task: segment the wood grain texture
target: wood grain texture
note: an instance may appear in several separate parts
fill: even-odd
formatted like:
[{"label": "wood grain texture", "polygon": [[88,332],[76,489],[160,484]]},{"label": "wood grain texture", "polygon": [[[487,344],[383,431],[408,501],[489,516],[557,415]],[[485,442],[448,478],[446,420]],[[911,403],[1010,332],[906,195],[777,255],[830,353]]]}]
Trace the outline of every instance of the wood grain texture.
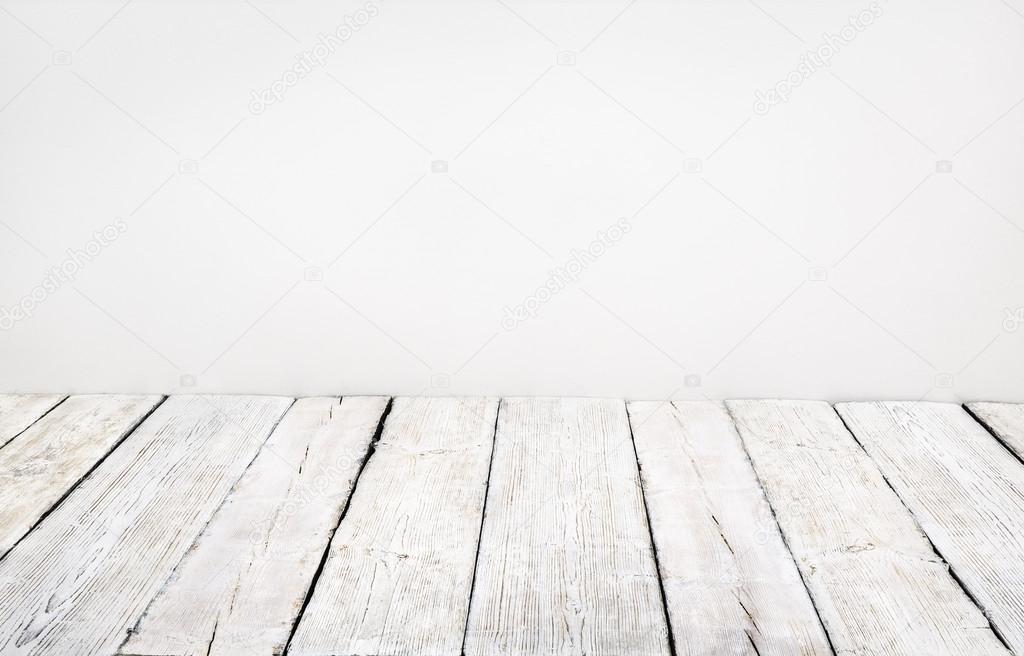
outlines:
[{"label": "wood grain texture", "polygon": [[349,397],[340,402],[335,398],[307,398],[296,401],[156,599],[152,603],[121,652],[125,654],[152,656],[226,656],[237,654],[252,656],[276,656],[282,653],[322,557],[368,451],[388,399],[384,397]]},{"label": "wood grain texture", "polygon": [[636,402],[628,404],[644,489],[677,655],[745,654],[753,656],[827,655],[832,653],[827,638],[727,411],[721,404],[709,402]]},{"label": "wood grain texture", "polygon": [[62,395],[23,394],[0,394],[0,449],[20,434],[34,422],[62,401],[66,397]]},{"label": "wood grain texture", "polygon": [[273,397],[191,397],[168,398],[56,508],[36,530],[28,534],[0,563],[0,653],[24,656],[40,654],[89,655],[113,653],[223,500],[253,458],[292,400]]},{"label": "wood grain texture", "polygon": [[482,399],[396,398],[381,438],[360,477],[346,513],[330,545],[330,553],[288,651],[290,656],[425,654],[433,656],[457,656],[461,649],[480,530],[498,400]]},{"label": "wood grain texture", "polygon": [[826,403],[791,401],[732,401],[727,403],[783,532],[837,653],[958,655],[1007,653],[984,617],[948,572],[905,506],[884,480],[876,465],[858,445],[833,409]]},{"label": "wood grain texture", "polygon": [[937,549],[990,619],[993,627],[1015,652],[1024,654],[1024,465],[958,405],[938,403],[852,403],[836,405],[839,412],[921,525]]},{"label": "wood grain texture", "polygon": [[966,405],[974,415],[982,422],[1010,449],[1020,458],[1024,459],[1024,404],[977,402]]},{"label": "wood grain texture", "polygon": [[660,655],[669,653],[668,631],[625,406],[622,401],[579,399],[507,399],[502,402],[466,642],[466,655],[514,654],[523,655]]},{"label": "wood grain texture", "polygon": [[0,558],[26,534],[40,519],[132,430],[161,400],[160,396],[83,395],[71,397],[29,427],[26,431],[0,451]]}]

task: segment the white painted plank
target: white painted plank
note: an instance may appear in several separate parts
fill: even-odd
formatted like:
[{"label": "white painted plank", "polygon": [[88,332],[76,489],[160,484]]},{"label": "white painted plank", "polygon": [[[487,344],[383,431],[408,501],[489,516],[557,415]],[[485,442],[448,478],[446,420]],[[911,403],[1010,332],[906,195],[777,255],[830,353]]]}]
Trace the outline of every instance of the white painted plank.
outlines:
[{"label": "white painted plank", "polygon": [[570,654],[643,656],[669,654],[668,631],[624,401],[585,399],[507,399],[502,402],[466,642],[467,656],[506,654],[531,655]]},{"label": "white painted plank", "polygon": [[874,462],[861,449],[832,408],[826,403],[806,401],[729,401],[729,407],[785,537],[837,653],[960,655],[1007,654],[982,614],[961,589],[897,495],[889,488]]},{"label": "white painted plank", "polygon": [[71,489],[129,433],[161,400],[160,396],[81,395],[71,397],[29,427],[26,431],[0,451],[0,559]]},{"label": "white painted plank", "polygon": [[837,409],[904,502],[909,507],[937,549],[990,619],[993,627],[1015,652],[1024,654],[1024,466],[959,405],[939,403],[854,403],[837,405]]},{"label": "white painted plank", "polygon": [[462,644],[486,489],[498,401],[485,399],[396,398],[381,438],[360,477],[347,512],[330,544],[330,553],[288,652],[292,656],[407,654],[459,655]]},{"label": "white painted plank", "polygon": [[309,587],[366,456],[388,399],[384,397],[349,397],[340,402],[335,398],[307,398],[296,401],[157,598],[151,603],[134,633],[120,651],[124,654],[152,656],[226,656],[234,654],[270,656],[282,653]]},{"label": "white painted plank", "polygon": [[50,410],[64,399],[65,395],[21,394],[1,394],[0,399],[0,449],[20,434],[34,422]]},{"label": "white painted plank", "polygon": [[59,505],[36,530],[30,533],[0,561],[0,653],[24,656],[55,654],[66,656],[113,653],[240,476],[292,401],[276,397],[172,397],[164,402]]},{"label": "white painted plank", "polygon": [[977,402],[966,404],[970,411],[1001,439],[1000,440],[1020,458],[1024,458],[1024,404]]},{"label": "white painted plank", "polygon": [[723,405],[711,402],[634,402],[628,404],[647,506],[677,654],[698,655],[732,654],[763,655],[829,655],[833,652],[794,562],[785,544],[731,419]]}]

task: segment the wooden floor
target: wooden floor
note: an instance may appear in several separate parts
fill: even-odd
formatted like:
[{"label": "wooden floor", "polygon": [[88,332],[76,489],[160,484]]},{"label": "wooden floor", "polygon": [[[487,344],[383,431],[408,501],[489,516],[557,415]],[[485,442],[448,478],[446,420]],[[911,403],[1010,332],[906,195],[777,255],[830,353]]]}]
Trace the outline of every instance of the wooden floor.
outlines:
[{"label": "wooden floor", "polygon": [[1024,405],[775,401],[684,403],[575,399],[306,398],[201,396],[0,396],[0,654],[192,656],[225,655],[446,655],[895,654],[1024,654]]}]

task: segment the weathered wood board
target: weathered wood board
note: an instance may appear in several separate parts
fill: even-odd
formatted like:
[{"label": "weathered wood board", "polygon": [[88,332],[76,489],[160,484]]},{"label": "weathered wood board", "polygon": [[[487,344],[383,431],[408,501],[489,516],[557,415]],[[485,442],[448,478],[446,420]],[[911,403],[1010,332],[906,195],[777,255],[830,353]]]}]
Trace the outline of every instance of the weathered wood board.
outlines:
[{"label": "weathered wood board", "polygon": [[325,550],[369,450],[371,442],[388,401],[387,397],[350,397],[340,401],[335,398],[307,398],[296,401],[157,598],[149,606],[138,627],[120,651],[125,654],[152,656],[228,656],[236,654],[271,656],[282,653]]},{"label": "weathered wood board", "polygon": [[288,651],[290,656],[417,654],[436,656],[457,656],[461,651],[485,496],[498,401],[493,399],[398,398],[394,401],[381,438],[358,480],[350,505],[332,541],[328,557]]},{"label": "weathered wood board", "polygon": [[0,654],[82,656],[113,653],[254,457],[292,400],[275,397],[190,397],[172,397],[163,403],[42,522],[0,561]]},{"label": "weathered wood board", "polygon": [[955,581],[902,502],[891,489],[870,457],[862,450],[828,403],[807,401],[729,401],[728,406],[787,541],[837,653],[930,655],[1007,654],[987,620]]},{"label": "weathered wood board", "polygon": [[0,449],[20,434],[34,422],[61,402],[66,397],[62,395],[24,394],[0,394]]},{"label": "weathered wood board", "polygon": [[628,404],[647,505],[677,654],[818,655],[833,654],[828,640],[732,422],[723,404],[711,402],[635,402]]},{"label": "weathered wood board", "polygon": [[162,400],[161,396],[82,395],[70,397],[32,425],[0,451],[0,559],[98,463],[129,434],[148,413]]},{"label": "weathered wood board", "polygon": [[668,630],[625,406],[622,401],[583,399],[507,399],[502,402],[465,650],[468,656],[507,654],[531,655],[574,654],[647,656],[669,654]]},{"label": "weathered wood board", "polygon": [[959,405],[940,403],[877,403],[842,403],[836,407],[863,446],[920,523],[933,544],[990,619],[993,627],[1015,652],[1024,653],[1024,468],[1014,455],[998,442]]}]

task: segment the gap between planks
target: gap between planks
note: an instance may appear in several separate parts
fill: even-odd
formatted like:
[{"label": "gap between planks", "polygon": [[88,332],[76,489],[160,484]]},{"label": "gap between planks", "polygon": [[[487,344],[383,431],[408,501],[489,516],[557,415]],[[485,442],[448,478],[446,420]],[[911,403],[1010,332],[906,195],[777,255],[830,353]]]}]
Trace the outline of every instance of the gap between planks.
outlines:
[{"label": "gap between planks", "polygon": [[659,552],[655,538],[651,518],[650,507],[647,500],[646,490],[643,484],[644,476],[643,467],[638,455],[632,415],[629,402],[625,402],[627,424],[633,449],[634,458],[636,462],[641,481],[641,499],[653,557],[658,578],[658,582],[662,605],[662,609],[665,625],[669,627],[667,637],[669,656],[677,656],[678,652],[675,639],[675,628],[670,618],[669,606],[664,583],[664,569],[660,561]]}]

